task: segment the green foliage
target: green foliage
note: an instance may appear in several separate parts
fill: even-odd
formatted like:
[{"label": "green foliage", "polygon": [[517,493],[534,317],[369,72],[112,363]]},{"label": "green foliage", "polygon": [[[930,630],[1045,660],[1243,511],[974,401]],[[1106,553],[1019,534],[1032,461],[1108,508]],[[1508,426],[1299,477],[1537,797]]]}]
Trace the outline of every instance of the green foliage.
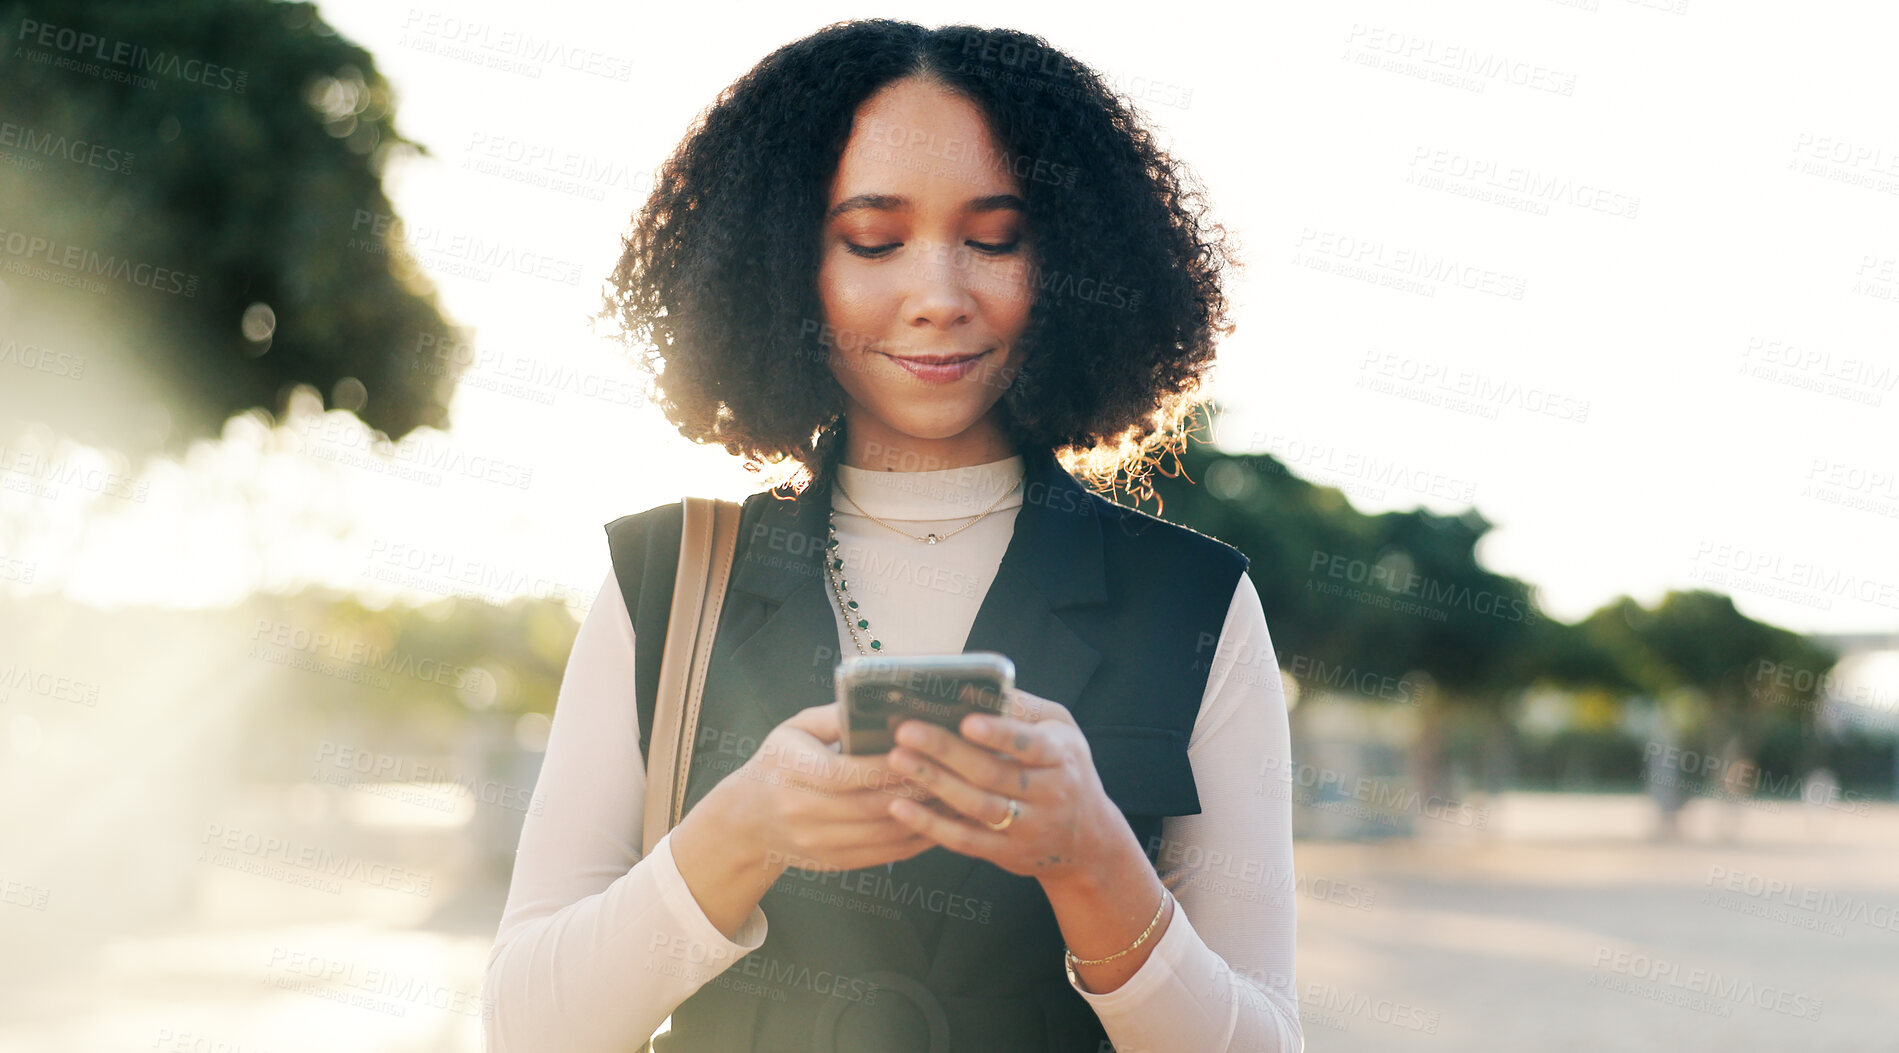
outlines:
[{"label": "green foliage", "polygon": [[1737,734],[1749,756],[1760,747],[1766,729],[1780,721],[1800,735],[1812,725],[1816,690],[1793,693],[1779,686],[1778,670],[1798,669],[1816,674],[1803,682],[1816,683],[1838,656],[1790,631],[1756,621],[1738,612],[1729,596],[1704,590],[1669,593],[1651,610],[1624,596],[1593,613],[1571,630],[1564,626],[1549,640],[1544,678],[1571,686],[1601,686],[1631,694],[1659,695],[1684,692],[1698,702],[1703,745],[1713,749]]},{"label": "green foliage", "polygon": [[1848,729],[1836,739],[1822,742],[1815,760],[1833,770],[1842,787],[1866,795],[1891,800],[1899,797],[1899,753],[1891,735],[1872,735],[1856,729]]},{"label": "green foliage", "polygon": [[[30,4],[0,1],[7,42],[0,54],[0,121],[12,127],[14,161],[0,167],[1,227],[55,246],[38,264],[52,279],[7,274],[9,333],[97,360],[120,356],[146,371],[163,392],[173,424],[170,447],[216,431],[226,417],[257,405],[279,411],[290,386],[305,381],[395,438],[422,424],[446,425],[443,379],[411,367],[419,338],[450,334],[427,287],[384,244],[394,218],[380,175],[392,151],[415,148],[396,131],[392,95],[369,53],[321,22],[312,4],[254,0],[35,0]],[[118,420],[51,420],[91,440],[132,447],[141,443]],[[108,260],[147,264],[168,273],[161,281],[102,275],[95,269]],[[266,339],[248,339],[241,323],[252,304],[268,304],[276,323]],[[73,288],[72,277],[91,277],[98,289]],[[251,337],[266,329],[254,312]]]},{"label": "green foliage", "polygon": [[1423,672],[1436,685],[1426,709],[1427,734],[1470,767],[1483,763],[1480,746],[1453,741],[1450,723],[1431,731],[1431,722],[1477,716],[1495,726],[1522,690],[1538,684],[1575,691],[1591,702],[1587,725],[1531,746],[1522,759],[1536,782],[1621,785],[1640,778],[1642,741],[1610,723],[1632,698],[1666,698],[1688,706],[1692,736],[1711,751],[1738,735],[1744,755],[1754,755],[1772,731],[1778,758],[1812,732],[1815,692],[1788,693],[1781,671],[1804,671],[1801,683],[1815,683],[1838,657],[1793,632],[1749,619],[1724,595],[1702,591],[1671,592],[1652,610],[1621,596],[1574,625],[1549,618],[1535,607],[1533,586],[1481,566],[1476,550],[1491,526],[1475,509],[1447,517],[1422,509],[1367,515],[1354,509],[1339,490],[1304,481],[1269,454],[1231,454],[1195,441],[1181,453],[1179,473],[1154,480],[1157,512],[1236,546],[1248,555],[1281,666],[1307,684],[1377,695],[1363,685]]},{"label": "green foliage", "polygon": [[1505,688],[1522,682],[1530,674],[1529,648],[1545,618],[1536,608],[1530,585],[1482,567],[1476,556],[1477,545],[1492,526],[1474,510],[1446,517],[1424,509],[1368,515],[1355,511],[1338,490],[1304,481],[1270,454],[1230,454],[1196,442],[1182,452],[1180,477],[1157,479],[1154,487],[1166,516],[1234,545],[1251,558],[1250,574],[1260,594],[1281,667],[1342,669],[1357,677],[1402,677],[1413,671],[1427,672],[1439,687],[1468,701],[1495,708]]}]

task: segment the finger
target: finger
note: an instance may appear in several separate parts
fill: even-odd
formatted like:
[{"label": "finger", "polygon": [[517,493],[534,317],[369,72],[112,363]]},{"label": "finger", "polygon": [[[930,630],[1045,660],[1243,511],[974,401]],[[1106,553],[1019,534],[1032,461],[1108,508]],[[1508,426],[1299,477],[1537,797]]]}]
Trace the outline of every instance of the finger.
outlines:
[{"label": "finger", "polygon": [[[850,820],[827,823],[807,831],[800,845],[805,853],[849,851],[855,849],[875,849],[917,834],[913,828],[888,814],[887,807],[881,815],[858,820]],[[800,864],[794,854],[800,849],[790,848],[783,858],[804,869],[813,869],[808,859]]]},{"label": "finger", "polygon": [[803,709],[786,719],[781,725],[805,732],[824,743],[835,743],[841,740],[841,732],[837,702],[831,702]]},{"label": "finger", "polygon": [[825,813],[813,812],[806,814],[830,816],[829,821],[845,822],[864,819],[888,817],[888,800],[899,798],[927,803],[937,797],[933,791],[921,785],[913,783],[895,790],[853,790],[836,796],[837,805],[835,809]]},{"label": "finger", "polygon": [[959,853],[985,859],[991,859],[1010,849],[1010,843],[1005,834],[975,827],[966,822],[944,817],[911,802],[897,800],[890,804],[892,815],[921,833],[930,840]]},{"label": "finger", "polygon": [[902,775],[909,784],[941,796],[945,780],[956,779],[978,790],[1025,799],[1045,794],[1049,780],[1059,773],[1059,765],[1029,766],[961,742],[958,736],[945,732],[941,742],[966,759],[961,767],[948,761],[942,751],[905,745],[895,747],[889,756],[891,767]]},{"label": "finger", "polygon": [[899,746],[890,752],[892,768],[911,779],[934,773],[918,769],[919,753],[954,772],[971,784],[985,789],[1014,791],[1021,779],[1013,762],[971,742],[964,736],[924,721],[907,721],[897,730]]},{"label": "finger", "polygon": [[927,796],[929,791],[902,772],[889,768],[885,754],[870,755],[850,765],[836,764],[837,757],[819,752],[814,762],[807,764],[802,759],[786,764],[779,770],[770,770],[770,777],[790,787],[828,800],[858,797],[866,798],[896,796],[917,799]]},{"label": "finger", "polygon": [[1054,720],[1078,726],[1070,711],[1060,703],[1013,687],[1008,696],[1007,717],[1031,723],[1046,720]]},{"label": "finger", "polygon": [[966,818],[962,813],[946,803],[940,797],[932,796],[927,801],[921,802],[934,813],[949,819],[960,820]]},{"label": "finger", "polygon": [[1065,734],[1058,721],[1032,723],[1015,719],[971,716],[963,719],[964,738],[976,745],[1003,755],[1001,761],[1031,767],[1047,767],[1061,764],[1064,753],[1062,739]]},{"label": "finger", "polygon": [[1018,793],[1028,793],[1027,770],[1019,767],[1015,769],[1021,782],[1021,790],[1006,793],[975,785],[956,773],[948,770],[923,754],[900,746],[894,753],[899,758],[895,763],[906,766],[906,773],[935,792],[937,798],[954,811],[951,818],[964,818],[985,823],[999,822],[1008,810],[1008,799]]},{"label": "finger", "polygon": [[[832,794],[863,788],[876,789],[894,788],[901,782],[900,776],[887,770],[883,754],[844,754],[829,750],[822,742],[802,737],[810,733],[793,726],[790,734],[767,740],[760,748],[761,762],[775,767],[789,783]],[[807,710],[785,722],[798,720],[812,711]]]},{"label": "finger", "polygon": [[912,829],[910,836],[858,850],[844,850],[833,854],[835,868],[841,870],[852,870],[883,865],[899,859],[907,859],[932,847],[936,844]]}]

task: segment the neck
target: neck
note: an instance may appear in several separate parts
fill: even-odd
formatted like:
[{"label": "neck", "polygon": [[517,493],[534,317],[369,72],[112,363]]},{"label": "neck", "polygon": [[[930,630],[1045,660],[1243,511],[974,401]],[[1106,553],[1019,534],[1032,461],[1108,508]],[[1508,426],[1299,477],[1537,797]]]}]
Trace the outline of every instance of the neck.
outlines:
[{"label": "neck", "polygon": [[911,472],[951,469],[990,463],[1014,456],[1020,452],[1008,440],[999,423],[999,403],[989,414],[958,435],[937,439],[917,438],[865,419],[863,413],[847,420],[840,463],[849,467],[872,471]]}]

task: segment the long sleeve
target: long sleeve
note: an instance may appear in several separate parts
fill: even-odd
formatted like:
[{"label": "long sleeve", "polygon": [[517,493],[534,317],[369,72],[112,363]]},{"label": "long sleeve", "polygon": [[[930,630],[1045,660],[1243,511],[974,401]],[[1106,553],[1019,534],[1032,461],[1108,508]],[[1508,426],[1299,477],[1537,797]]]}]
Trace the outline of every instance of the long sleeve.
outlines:
[{"label": "long sleeve", "polygon": [[670,833],[641,859],[645,778],[634,701],[634,640],[632,623],[614,576],[609,573],[578,633],[562,679],[536,795],[542,805],[525,819],[510,887],[484,980],[484,1040],[487,1053],[624,1051],[636,1048],[692,993],[763,943],[767,929],[764,912],[756,907],[733,939],[725,938],[694,899],[670,854]]},{"label": "long sleeve", "polygon": [[1294,976],[1295,905],[1289,792],[1281,784],[1290,778],[1290,733],[1282,683],[1259,596],[1249,577],[1242,573],[1216,648],[1204,696],[1189,742],[1189,756],[1202,807],[1201,814],[1164,818],[1157,864],[1162,881],[1174,892],[1178,906],[1162,937],[1140,969],[1116,989],[1098,994],[1075,988],[1092,1005],[1116,1048],[1147,1053],[1296,1053],[1304,1048]]}]

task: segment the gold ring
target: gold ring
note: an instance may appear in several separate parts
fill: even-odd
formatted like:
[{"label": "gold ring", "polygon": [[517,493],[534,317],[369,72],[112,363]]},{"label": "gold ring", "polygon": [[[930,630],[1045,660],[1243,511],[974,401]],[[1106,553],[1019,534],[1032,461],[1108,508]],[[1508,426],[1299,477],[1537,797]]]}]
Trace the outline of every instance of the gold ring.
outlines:
[{"label": "gold ring", "polygon": [[999,832],[1009,827],[1020,814],[1019,804],[1012,796],[1008,801],[1008,811],[1005,817],[997,823],[985,823],[992,831]]}]

